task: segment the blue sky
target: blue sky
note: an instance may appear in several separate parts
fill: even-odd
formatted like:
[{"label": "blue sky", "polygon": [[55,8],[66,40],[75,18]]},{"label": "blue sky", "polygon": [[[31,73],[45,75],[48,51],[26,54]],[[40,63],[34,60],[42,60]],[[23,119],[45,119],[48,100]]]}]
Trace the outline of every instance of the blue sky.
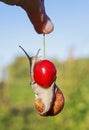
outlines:
[{"label": "blue sky", "polygon": [[[68,56],[68,51],[69,53],[70,48],[73,48],[73,54],[75,58],[82,57],[89,57],[89,0],[45,0],[45,3],[46,11],[48,15],[51,19],[54,24],[54,31],[46,36],[46,57],[49,58],[57,58],[61,61],[65,60]],[[30,55],[34,55],[40,47],[41,50],[39,55],[43,57],[43,37],[35,32],[33,27],[27,16],[25,11],[19,7],[7,5],[1,2],[0,3],[0,66],[4,65],[8,65],[10,63],[14,60],[16,56],[23,55],[25,54],[22,51],[17,45],[21,45]]]}]

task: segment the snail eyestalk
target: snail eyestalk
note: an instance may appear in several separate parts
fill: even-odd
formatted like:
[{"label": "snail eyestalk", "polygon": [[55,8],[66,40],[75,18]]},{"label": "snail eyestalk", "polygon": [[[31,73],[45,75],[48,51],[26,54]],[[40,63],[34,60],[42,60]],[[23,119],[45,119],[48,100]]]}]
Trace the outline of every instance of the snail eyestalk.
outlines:
[{"label": "snail eyestalk", "polygon": [[25,50],[19,45],[19,46],[24,52],[28,58],[28,59],[32,59],[31,58]]},{"label": "snail eyestalk", "polygon": [[36,56],[38,56],[40,49],[39,49],[36,54]]}]

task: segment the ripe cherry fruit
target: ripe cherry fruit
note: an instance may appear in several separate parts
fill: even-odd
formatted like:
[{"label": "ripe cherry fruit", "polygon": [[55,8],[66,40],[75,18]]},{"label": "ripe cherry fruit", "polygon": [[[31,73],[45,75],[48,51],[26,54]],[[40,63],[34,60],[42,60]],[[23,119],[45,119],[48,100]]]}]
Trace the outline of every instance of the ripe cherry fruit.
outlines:
[{"label": "ripe cherry fruit", "polygon": [[47,60],[42,60],[40,61],[35,65],[34,70],[34,79],[37,84],[44,88],[46,88],[50,87],[51,83],[52,84],[56,77],[56,67],[55,66],[51,61]]}]

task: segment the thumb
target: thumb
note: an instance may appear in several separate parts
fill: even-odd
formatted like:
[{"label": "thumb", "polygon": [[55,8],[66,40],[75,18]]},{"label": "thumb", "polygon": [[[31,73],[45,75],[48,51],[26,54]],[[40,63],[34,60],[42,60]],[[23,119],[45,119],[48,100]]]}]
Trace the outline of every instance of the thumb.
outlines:
[{"label": "thumb", "polygon": [[47,15],[45,11],[44,0],[29,0],[31,1],[27,0],[22,0],[19,4],[27,13],[27,14],[35,29],[37,33],[42,34],[42,33],[47,34],[52,32],[54,28],[53,24],[50,19]]}]

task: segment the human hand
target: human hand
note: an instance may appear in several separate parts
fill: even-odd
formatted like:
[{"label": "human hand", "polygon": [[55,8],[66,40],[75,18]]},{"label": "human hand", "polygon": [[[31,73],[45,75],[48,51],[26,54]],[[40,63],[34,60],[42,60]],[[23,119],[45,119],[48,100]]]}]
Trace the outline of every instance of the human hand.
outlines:
[{"label": "human hand", "polygon": [[48,34],[52,32],[54,28],[53,24],[50,19],[47,15],[45,11],[44,0],[12,0],[14,1],[10,0],[0,0],[1,1],[11,5],[15,5],[20,6],[26,11],[29,18],[34,27],[34,29],[35,29],[37,33],[42,34]]},{"label": "human hand", "polygon": [[22,2],[20,4],[23,9],[25,9],[34,27],[36,31],[36,32],[41,34],[42,33],[47,34],[53,31],[53,27],[54,28],[52,23],[49,17],[46,15],[45,10],[44,4],[44,0],[29,0],[31,1],[27,0],[22,0]]}]

